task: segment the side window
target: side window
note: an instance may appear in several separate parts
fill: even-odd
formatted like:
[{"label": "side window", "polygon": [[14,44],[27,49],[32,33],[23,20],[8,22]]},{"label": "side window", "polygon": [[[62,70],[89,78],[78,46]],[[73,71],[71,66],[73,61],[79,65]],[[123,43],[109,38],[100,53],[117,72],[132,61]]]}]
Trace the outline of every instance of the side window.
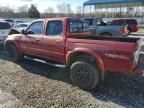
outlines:
[{"label": "side window", "polygon": [[137,21],[135,20],[128,20],[127,23],[130,24],[137,24]]},{"label": "side window", "polygon": [[61,34],[63,30],[63,26],[62,21],[49,21],[47,25],[46,31],[46,35],[57,36],[55,35],[60,35]]},{"label": "side window", "polygon": [[41,21],[37,21],[39,22],[35,22],[30,25],[26,31],[29,32],[29,31],[32,32],[37,35],[41,35],[42,33],[43,26],[43,22]]},{"label": "side window", "polygon": [[82,31],[83,27],[83,26],[81,22],[75,21],[71,21],[70,24],[70,33],[82,32],[83,30]]}]

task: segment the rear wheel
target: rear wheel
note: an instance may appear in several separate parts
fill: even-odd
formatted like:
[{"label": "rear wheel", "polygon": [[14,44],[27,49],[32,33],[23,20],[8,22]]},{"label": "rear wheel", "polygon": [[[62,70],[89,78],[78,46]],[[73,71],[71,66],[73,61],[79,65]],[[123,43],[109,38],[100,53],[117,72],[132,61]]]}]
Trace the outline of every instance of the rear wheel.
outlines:
[{"label": "rear wheel", "polygon": [[82,59],[84,60],[80,60],[76,61],[73,63],[72,64],[70,68],[70,75],[71,79],[75,85],[79,86],[81,88],[86,90],[90,90],[94,89],[98,84],[99,86],[100,80],[100,74],[98,69],[95,65],[95,64],[89,61]]},{"label": "rear wheel", "polygon": [[9,56],[10,60],[14,62],[18,62],[23,58],[22,55],[21,56],[16,46],[12,44],[8,44],[10,45],[7,45],[7,49]]}]

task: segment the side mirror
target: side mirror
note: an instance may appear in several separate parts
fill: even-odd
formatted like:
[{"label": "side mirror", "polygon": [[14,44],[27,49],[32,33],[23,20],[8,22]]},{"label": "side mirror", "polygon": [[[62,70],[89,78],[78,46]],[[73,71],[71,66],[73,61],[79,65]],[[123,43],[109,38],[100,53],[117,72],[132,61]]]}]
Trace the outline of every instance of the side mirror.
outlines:
[{"label": "side mirror", "polygon": [[34,32],[32,31],[27,31],[26,34],[34,34]]},{"label": "side mirror", "polygon": [[32,31],[28,31],[26,32],[24,28],[22,31],[21,29],[21,33],[25,35],[30,34],[34,34],[34,32]]},{"label": "side mirror", "polygon": [[25,34],[26,33],[24,29],[22,31],[21,29],[21,34]]}]

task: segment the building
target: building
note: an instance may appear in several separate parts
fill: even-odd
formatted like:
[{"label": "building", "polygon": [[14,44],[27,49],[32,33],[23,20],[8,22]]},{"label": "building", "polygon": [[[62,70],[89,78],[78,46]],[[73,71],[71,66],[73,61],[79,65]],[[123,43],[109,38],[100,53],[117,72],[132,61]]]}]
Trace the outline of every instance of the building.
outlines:
[{"label": "building", "polygon": [[86,15],[88,15],[100,17],[106,16],[104,17],[143,17],[144,15],[144,0],[89,0],[83,3],[83,10],[84,8],[83,13]]}]

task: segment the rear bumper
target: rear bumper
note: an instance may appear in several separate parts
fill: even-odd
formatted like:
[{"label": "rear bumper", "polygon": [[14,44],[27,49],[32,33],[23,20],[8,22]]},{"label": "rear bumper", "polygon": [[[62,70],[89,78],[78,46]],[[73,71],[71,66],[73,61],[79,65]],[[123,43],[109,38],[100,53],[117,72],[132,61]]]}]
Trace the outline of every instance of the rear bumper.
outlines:
[{"label": "rear bumper", "polygon": [[144,76],[144,54],[142,52],[139,56],[139,57],[136,68],[134,72],[135,73],[140,76]]},{"label": "rear bumper", "polygon": [[143,76],[144,78],[144,69],[143,71],[137,70],[135,70],[134,73],[134,75],[141,76]]}]

